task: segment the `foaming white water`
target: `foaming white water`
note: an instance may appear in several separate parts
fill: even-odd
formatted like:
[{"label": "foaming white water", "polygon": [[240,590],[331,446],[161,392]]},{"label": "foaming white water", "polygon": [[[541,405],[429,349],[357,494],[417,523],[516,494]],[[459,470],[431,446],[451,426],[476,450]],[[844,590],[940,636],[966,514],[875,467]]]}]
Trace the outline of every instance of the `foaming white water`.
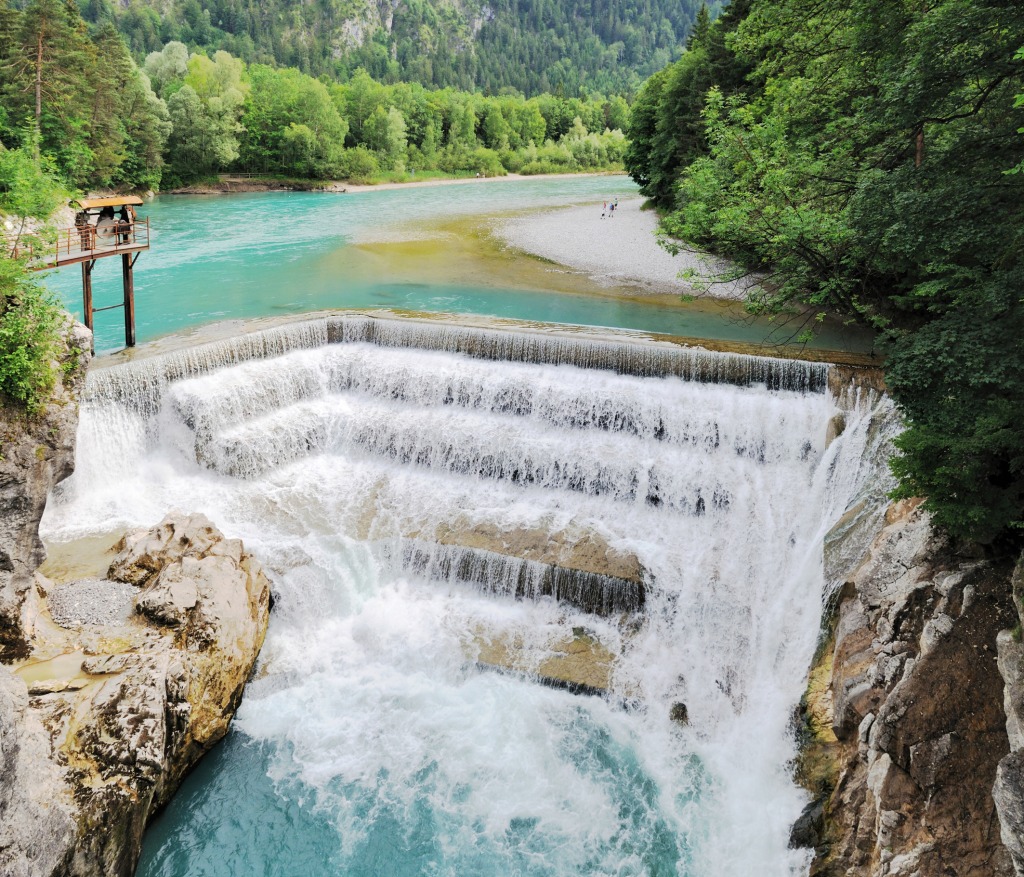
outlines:
[{"label": "foaming white water", "polygon": [[[703,877],[800,874],[806,853],[787,849],[788,833],[805,800],[788,775],[795,745],[789,724],[817,638],[823,593],[822,537],[862,484],[883,434],[869,428],[872,411],[852,412],[845,434],[826,449],[824,438],[835,403],[826,393],[765,389],[753,377],[821,388],[823,376],[800,377],[799,364],[705,364],[721,383],[702,384],[669,357],[579,341],[519,338],[451,327],[352,332],[346,323],[332,347],[315,335],[276,359],[218,354],[236,365],[220,369],[216,358],[185,368],[164,362],[99,377],[83,410],[77,472],[59,491],[43,525],[52,540],[156,521],[169,507],[204,511],[227,532],[241,537],[272,569],[278,603],[262,661],[264,673],[238,715],[244,733],[276,745],[274,779],[309,789],[310,806],[331,815],[343,857],[382,820],[393,820],[410,836],[425,808],[439,845],[471,862],[474,848],[522,856],[524,873],[593,874],[680,873]],[[515,601],[484,594],[452,577],[421,576],[379,546],[482,528],[501,534],[513,531],[593,533],[617,551],[636,555],[646,572],[646,602],[640,625],[589,615],[553,600]],[[582,625],[621,657],[614,670],[614,699],[580,699],[509,677],[479,673],[467,659],[487,631],[503,630],[538,667],[561,632]],[[690,723],[682,728],[669,720],[670,705],[685,702]]]}]

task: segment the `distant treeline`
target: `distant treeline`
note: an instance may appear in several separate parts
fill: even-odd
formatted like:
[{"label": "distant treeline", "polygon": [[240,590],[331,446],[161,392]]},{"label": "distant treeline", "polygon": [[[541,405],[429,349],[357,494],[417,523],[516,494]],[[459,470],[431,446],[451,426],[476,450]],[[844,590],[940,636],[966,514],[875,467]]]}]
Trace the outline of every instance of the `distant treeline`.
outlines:
[{"label": "distant treeline", "polygon": [[406,0],[400,3],[368,3],[351,0],[319,0],[313,4],[293,0],[137,0],[126,3],[109,0],[81,0],[85,18],[96,26],[112,22],[125,36],[137,60],[175,40],[210,54],[223,49],[247,62],[293,67],[316,77],[346,81],[360,66],[381,82],[415,81],[427,86],[498,92],[509,87],[530,95],[548,92],[577,96],[582,88],[610,93],[634,90],[644,78],[677,56],[701,6],[700,0],[497,0],[450,3],[445,0]]},{"label": "distant treeline", "polygon": [[528,99],[515,93],[494,97],[448,89],[431,91],[418,84],[380,84],[361,68],[345,83],[326,84],[295,69],[245,63],[227,52],[192,53],[178,41],[148,55],[140,70],[117,30],[108,22],[92,32],[71,1],[33,0],[22,10],[0,6],[0,143],[9,148],[28,143],[73,187],[151,188],[189,183],[220,171],[235,170],[319,179],[338,178],[368,179],[410,171],[461,174],[543,173],[621,167],[629,107],[622,97],[559,98],[548,94]]},{"label": "distant treeline", "polygon": [[748,303],[750,310],[799,327],[796,337],[809,337],[826,314],[862,321],[878,329],[886,357],[886,382],[909,422],[892,465],[900,481],[896,497],[925,496],[936,523],[958,536],[1013,545],[1024,541],[1024,66],[1024,5],[1018,0],[935,0],[926,4],[871,0],[734,0],[717,22],[702,14],[682,59],[648,79],[633,105],[626,167],[661,211],[667,240],[685,240],[713,250],[768,278]]}]

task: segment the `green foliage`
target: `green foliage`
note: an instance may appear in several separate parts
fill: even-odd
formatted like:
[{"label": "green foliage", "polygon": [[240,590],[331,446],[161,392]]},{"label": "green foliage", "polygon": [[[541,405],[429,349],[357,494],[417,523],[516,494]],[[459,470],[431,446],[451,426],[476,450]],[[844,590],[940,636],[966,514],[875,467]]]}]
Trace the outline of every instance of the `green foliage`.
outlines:
[{"label": "green foliage", "polygon": [[[1024,7],[1008,0],[942,0],[926,5],[878,0],[757,0],[723,45],[736,61],[717,71],[694,50],[641,91],[630,126],[635,139],[626,161],[645,190],[671,211],[663,218],[663,232],[730,256],[745,270],[765,271],[766,280],[748,302],[751,311],[773,315],[801,311],[809,329],[823,312],[857,318],[884,330],[889,385],[908,422],[893,468],[901,480],[897,495],[923,494],[936,522],[956,535],[989,541],[1021,528],[1024,517],[1024,461],[1020,425],[1024,416],[1024,348],[1021,344],[1024,235],[1024,174],[1006,173],[1022,164],[1024,107],[1017,97],[1024,88]],[[697,101],[685,96],[685,83],[711,83]],[[692,108],[700,104],[703,143],[692,134]],[[724,75],[744,67],[752,71],[741,88]],[[681,101],[667,98],[675,81]]]},{"label": "green foliage", "polygon": [[244,105],[241,123],[244,130],[241,136],[238,163],[251,171],[280,173],[313,178],[326,178],[336,174],[348,128],[325,85],[293,69],[277,69],[262,65],[252,65],[248,70],[249,93]]},{"label": "green foliage", "polygon": [[[1024,108],[1024,94],[1017,94],[1014,105],[1017,108]],[[1009,170],[1008,173],[1024,173],[1024,158],[1016,167]],[[1024,63],[1024,46],[1016,54],[1015,59]],[[1024,127],[1018,129],[1018,134],[1024,134]]]},{"label": "green foliage", "polygon": [[63,324],[62,313],[47,291],[30,280],[23,258],[12,258],[16,247],[24,242],[23,233],[30,222],[37,227],[40,220],[49,216],[59,203],[66,201],[68,194],[51,173],[34,160],[31,147],[8,151],[0,145],[0,237],[4,251],[0,256],[0,397],[23,407],[32,415],[45,403],[55,379],[52,362],[60,343],[60,332]]},{"label": "green foliage", "polygon": [[[627,144],[621,130],[606,130],[605,119],[620,117],[625,102],[598,96],[590,100],[557,98],[548,94],[528,100],[513,94],[490,97],[447,89],[430,91],[415,83],[383,84],[359,69],[348,84],[332,86],[329,92],[342,125],[347,126],[346,149],[336,160],[314,170],[310,175],[319,178],[331,173],[365,181],[386,173],[389,179],[404,179],[405,168],[421,173],[440,170],[449,175],[500,175],[529,166],[529,172],[544,172],[543,167],[562,171],[619,167]],[[247,131],[238,165],[245,170],[263,170],[280,166],[276,132],[283,117],[317,131],[303,107],[288,117],[275,115],[265,110],[270,77],[297,77],[322,89],[321,84],[295,71],[277,71],[256,65],[249,69],[250,92],[242,122]],[[327,139],[339,145],[343,137],[335,133]],[[367,162],[367,153],[373,157],[373,167]],[[319,130],[330,131],[330,126],[319,125]],[[364,151],[350,156],[355,147]]]},{"label": "green foliage", "polygon": [[[138,59],[173,40],[206,54],[223,49],[246,62],[296,68],[313,77],[344,80],[361,67],[382,84],[412,81],[431,87],[482,90],[497,96],[510,89],[527,94],[578,95],[581,91],[630,92],[647,76],[677,56],[702,6],[700,0],[499,0],[486,4],[453,4],[436,0],[409,0],[386,8],[345,0],[299,3],[294,0],[266,0],[258,5],[231,0],[135,0],[126,4],[111,4],[98,0],[80,0],[86,19],[96,24],[113,19]],[[350,35],[356,28],[366,36],[355,45]],[[608,128],[622,127],[623,119],[608,120]],[[717,0],[710,5],[714,11],[725,4]]]},{"label": "green foliage", "polygon": [[48,155],[64,178],[74,185],[145,187],[159,182],[162,150],[168,131],[166,110],[137,69],[122,39],[109,23],[100,27],[91,38],[75,4],[56,0],[31,0],[22,11],[6,4],[0,14],[0,141],[9,147],[22,143],[27,130],[37,156]]},{"label": "green foliage", "polygon": [[380,170],[375,154],[361,145],[345,151],[339,163],[339,171],[341,176],[358,184],[373,182]]},{"label": "green foliage", "polygon": [[676,187],[681,170],[709,151],[703,116],[706,97],[712,88],[725,96],[749,94],[748,78],[752,72],[750,64],[735,54],[728,44],[750,9],[750,0],[733,0],[725,14],[712,24],[706,14],[701,16],[687,44],[687,50],[680,60],[645,84],[629,127],[631,143],[626,166],[643,193],[662,209],[675,206]]},{"label": "green foliage", "polygon": [[[48,217],[68,196],[66,189],[57,181],[54,175],[32,157],[30,148],[6,149],[0,144],[0,216],[19,228],[28,220]],[[9,229],[6,240],[13,245],[17,241],[11,239]]]},{"label": "green foliage", "polygon": [[388,170],[401,170],[407,144],[406,127],[403,115],[395,106],[385,109],[383,105],[378,105],[363,125],[363,137],[365,144],[376,153],[381,167]]},{"label": "green foliage", "polygon": [[1011,277],[971,287],[958,309],[951,309],[896,342],[886,376],[911,425],[896,441],[900,452],[891,463],[900,482],[895,497],[926,496],[936,524],[950,531],[988,542],[1014,532],[1019,540],[1024,524],[1024,375],[1020,350],[1024,329],[1024,309],[1020,304],[1024,270],[1018,265]]},{"label": "green foliage", "polygon": [[[528,100],[511,88],[490,97],[447,88],[430,92],[422,84],[397,82],[391,59],[381,67],[381,82],[363,68],[334,70],[350,77],[345,84],[327,84],[299,70],[256,62],[273,59],[248,50],[242,56],[226,51],[190,51],[186,42],[216,44],[220,25],[247,17],[239,8],[203,8],[192,0],[166,8],[169,20],[134,3],[122,14],[99,0],[91,0],[81,8],[96,25],[90,35],[74,4],[61,0],[31,0],[22,12],[5,3],[0,15],[0,143],[13,146],[29,140],[72,186],[125,189],[180,185],[213,178],[219,171],[244,171],[320,180],[346,176],[350,169],[361,180],[385,172],[401,176],[406,166],[423,172],[500,173],[537,161],[530,148],[547,149],[546,142],[573,144],[541,159],[562,169],[615,167],[621,159],[622,136],[614,135],[627,118],[627,103],[619,96],[563,97],[545,94]],[[142,44],[130,36],[135,51],[149,50],[140,72],[112,23],[130,21],[147,33]],[[373,154],[373,167],[362,152],[346,159],[346,150],[361,146]],[[37,73],[41,84],[39,114],[34,99]],[[44,44],[42,64],[35,64],[39,36]],[[334,10],[340,17],[355,13],[355,5]],[[167,26],[179,12],[184,20]]]},{"label": "green foliage", "polygon": [[58,352],[64,314],[45,289],[30,281],[26,269],[17,260],[0,259],[0,396],[8,402],[23,406],[30,415],[41,409],[54,385],[56,373],[52,363]]}]

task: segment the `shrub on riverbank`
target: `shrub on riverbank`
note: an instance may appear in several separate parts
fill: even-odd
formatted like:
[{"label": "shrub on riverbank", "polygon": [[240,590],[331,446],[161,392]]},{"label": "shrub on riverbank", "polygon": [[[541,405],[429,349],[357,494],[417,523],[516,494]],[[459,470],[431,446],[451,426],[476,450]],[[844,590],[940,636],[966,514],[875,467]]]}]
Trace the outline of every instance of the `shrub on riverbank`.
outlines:
[{"label": "shrub on riverbank", "polygon": [[50,216],[69,194],[52,173],[33,157],[31,145],[18,149],[5,149],[0,144],[0,243],[4,247],[0,262],[0,396],[5,401],[25,408],[32,415],[45,403],[56,378],[54,359],[61,344],[60,336],[65,320],[64,312],[44,288],[32,281],[25,256],[18,255],[27,247],[26,230],[33,227],[37,236],[40,232],[39,222]]},{"label": "shrub on riverbank", "polygon": [[30,280],[23,265],[12,259],[2,259],[0,263],[0,396],[2,401],[22,407],[30,414],[35,414],[43,406],[55,383],[56,371],[53,363],[60,346],[60,332],[64,322],[63,311],[46,290]]}]

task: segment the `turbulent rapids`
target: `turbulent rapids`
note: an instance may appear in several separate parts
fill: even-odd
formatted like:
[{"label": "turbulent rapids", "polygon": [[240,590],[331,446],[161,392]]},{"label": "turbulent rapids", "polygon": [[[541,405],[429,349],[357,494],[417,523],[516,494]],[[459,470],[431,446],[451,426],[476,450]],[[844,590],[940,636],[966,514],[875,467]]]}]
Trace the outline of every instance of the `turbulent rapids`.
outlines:
[{"label": "turbulent rapids", "polygon": [[[51,504],[43,529],[53,542],[157,521],[168,508],[202,511],[264,560],[274,576],[277,604],[263,658],[215,777],[197,783],[156,827],[140,873],[663,875],[710,877],[801,874],[807,855],[788,848],[789,829],[804,803],[787,770],[795,751],[791,714],[801,694],[828,586],[822,564],[822,537],[873,477],[880,441],[877,398],[847,405],[843,435],[826,445],[827,424],[839,412],[826,365],[704,351],[580,332],[496,329],[354,315],[316,320],[90,373],[79,436],[78,469]],[[607,698],[579,698],[532,681],[568,640],[608,654]],[[497,648],[520,673],[482,673]],[[670,718],[684,704],[686,723]]]}]

